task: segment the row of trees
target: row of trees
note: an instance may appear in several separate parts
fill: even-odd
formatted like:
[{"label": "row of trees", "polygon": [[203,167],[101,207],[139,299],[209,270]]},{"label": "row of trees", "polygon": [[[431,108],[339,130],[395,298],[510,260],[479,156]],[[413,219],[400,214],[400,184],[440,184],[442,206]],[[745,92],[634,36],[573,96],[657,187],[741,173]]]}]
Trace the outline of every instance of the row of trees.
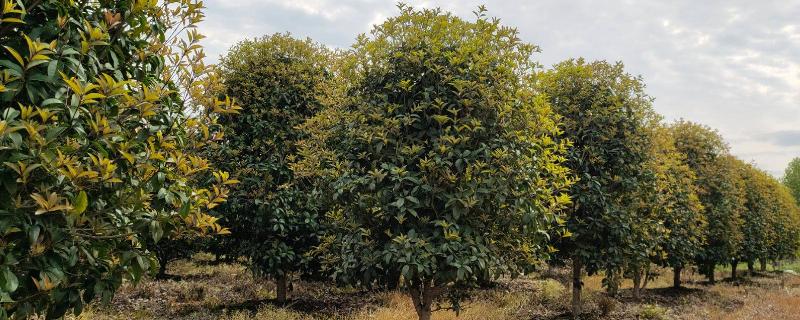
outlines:
[{"label": "row of trees", "polygon": [[581,275],[603,272],[608,293],[615,294],[623,278],[633,278],[635,297],[649,277],[652,264],[674,268],[675,286],[679,286],[681,270],[694,265],[713,282],[715,266],[747,262],[752,273],[755,263],[792,257],[800,244],[798,206],[785,187],[766,173],[731,156],[727,146],[716,130],[684,120],[665,125],[653,109],[642,79],[626,73],[622,64],[569,59],[544,72],[531,57],[538,48],[520,41],[514,28],[504,27],[479,10],[475,21],[467,21],[438,10],[416,10],[400,5],[401,14],[375,27],[370,34],[360,36],[350,51],[331,51],[309,40],[299,40],[281,34],[240,42],[221,61],[225,92],[245,106],[241,115],[222,117],[226,140],[210,150],[213,161],[242,181],[217,212],[233,234],[223,238],[225,254],[247,257],[254,271],[277,280],[279,301],[286,298],[287,275],[328,276],[343,284],[396,288],[402,280],[421,319],[429,319],[432,306],[446,294],[458,310],[459,290],[505,275],[517,276],[544,265],[571,262],[573,271],[574,314],[580,314]]},{"label": "row of trees", "polygon": [[471,22],[438,10],[415,10],[401,4],[399,14],[359,37],[351,50],[333,51],[309,41],[278,34],[237,44],[222,60],[220,69],[204,65],[195,24],[202,19],[202,5],[193,0],[64,2],[58,0],[4,1],[0,17],[0,101],[0,231],[0,318],[43,314],[53,319],[98,297],[109,299],[124,279],[136,281],[183,252],[187,245],[206,235],[231,233],[203,243],[215,254],[246,258],[255,273],[276,279],[279,300],[285,299],[291,274],[333,279],[342,284],[395,288],[404,284],[421,319],[429,319],[433,306],[446,295],[457,311],[462,289],[503,276],[517,276],[549,264],[570,262],[574,268],[575,315],[580,314],[581,272],[604,272],[609,292],[615,293],[623,277],[634,278],[637,289],[648,277],[651,264],[683,269],[695,264],[713,279],[714,265],[784,259],[798,249],[798,208],[789,191],[763,172],[730,156],[722,138],[710,128],[687,122],[662,125],[640,78],[628,75],[621,64],[568,60],[545,72],[531,57],[539,48],[521,41],[517,31],[485,16],[482,7]]}]

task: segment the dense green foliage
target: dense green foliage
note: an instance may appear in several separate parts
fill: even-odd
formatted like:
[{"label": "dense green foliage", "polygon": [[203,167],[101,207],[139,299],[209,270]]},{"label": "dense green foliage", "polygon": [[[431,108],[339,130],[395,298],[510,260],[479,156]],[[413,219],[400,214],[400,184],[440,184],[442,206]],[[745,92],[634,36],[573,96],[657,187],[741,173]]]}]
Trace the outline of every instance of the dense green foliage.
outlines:
[{"label": "dense green foliage", "polygon": [[[544,261],[573,263],[573,313],[579,316],[582,272],[605,273],[604,284],[613,295],[625,275],[634,278],[634,297],[647,280],[651,263],[674,268],[676,286],[680,285],[680,270],[695,264],[713,281],[715,266],[745,261],[750,265],[796,257],[800,248],[800,157],[791,162],[781,183],[765,172],[732,156],[720,134],[708,127],[683,120],[667,126],[654,111],[642,78],[627,74],[622,64],[569,59],[544,72],[531,56],[539,49],[518,39],[518,31],[486,17],[482,7],[470,21],[436,9],[416,10],[400,4],[400,14],[375,26],[370,34],[359,36],[353,48],[336,53],[311,41],[280,34],[240,42],[221,59],[221,68],[205,65],[196,24],[203,19],[202,4],[195,0],[128,0],[122,1],[0,0],[0,318],[60,317],[99,297],[108,301],[121,284],[157,272],[162,276],[169,261],[191,255],[201,244],[218,256],[246,258],[255,274],[277,280],[278,301],[286,298],[287,282],[295,274],[331,276],[337,283],[369,287],[405,285],[420,318],[429,320],[433,305],[447,294],[456,311],[465,289],[502,276],[517,276],[540,267]],[[210,240],[204,236],[230,234]]]},{"label": "dense green foliage", "polygon": [[[548,95],[555,111],[561,116],[564,130],[563,140],[569,140],[572,144],[568,151],[566,164],[580,180],[569,189],[573,202],[566,225],[571,235],[558,242],[559,250],[570,257],[577,272],[585,267],[590,274],[603,270],[607,270],[606,285],[613,291],[617,285],[615,277],[627,263],[626,257],[642,255],[642,247],[653,243],[644,236],[648,230],[633,230],[636,226],[649,227],[640,221],[643,213],[637,193],[648,186],[646,164],[650,141],[646,126],[657,118],[651,108],[651,98],[644,93],[644,85],[641,79],[631,76],[625,72],[622,64],[610,64],[602,61],[589,63],[580,59],[563,61],[541,76],[540,83],[541,90]],[[573,279],[579,288],[581,279]]]},{"label": "dense green foliage", "polygon": [[[226,233],[206,211],[225,201],[229,181],[225,172],[213,172],[207,161],[195,154],[219,127],[214,124],[216,112],[234,113],[235,105],[202,93],[213,86],[213,73],[198,63],[202,57],[192,25],[202,18],[201,7],[190,1],[119,1],[82,2],[49,0],[24,2],[4,0],[0,19],[0,113],[0,270],[0,318],[22,318],[35,313],[55,319],[71,309],[79,313],[83,305],[98,296],[108,301],[124,279],[137,281],[156,264],[145,243],[178,234]],[[168,29],[174,30],[175,37],[165,37]]]},{"label": "dense green foliage", "polygon": [[252,268],[257,274],[276,277],[284,287],[286,274],[306,269],[309,261],[308,251],[318,244],[320,223],[313,199],[313,193],[308,183],[296,180],[288,164],[295,158],[297,142],[303,135],[296,127],[320,110],[322,105],[320,100],[324,86],[330,77],[329,66],[330,54],[326,49],[307,40],[296,40],[287,35],[278,34],[236,44],[222,59],[220,65],[227,94],[243,106],[241,114],[221,119],[220,123],[226,127],[223,141],[213,152],[213,158],[219,167],[231,172],[240,182],[232,191],[229,201],[218,209],[226,226],[231,227],[232,235],[223,239],[233,252],[249,258]]},{"label": "dense green foliage", "polygon": [[330,248],[327,258],[337,280],[365,285],[396,272],[402,275],[421,316],[429,315],[432,301],[448,284],[469,285],[486,276],[514,275],[531,267],[544,256],[548,230],[558,218],[557,211],[569,201],[564,189],[571,182],[561,164],[567,144],[554,139],[559,132],[556,118],[544,97],[535,93],[533,85],[536,64],[529,58],[536,48],[517,39],[517,31],[480,15],[472,23],[437,10],[416,11],[403,6],[401,14],[375,27],[370,36],[361,36],[343,65],[341,77],[349,81],[334,104],[304,125],[312,137],[303,143],[302,158],[297,167],[307,175],[320,176],[327,181],[336,204],[329,216],[338,230],[325,241]]},{"label": "dense green foliage", "polygon": [[793,158],[790,162],[785,170],[784,175],[782,181],[785,186],[789,188],[791,195],[795,198],[798,203],[800,203],[800,158]]},{"label": "dense green foliage", "polygon": [[728,147],[717,132],[705,126],[685,121],[680,121],[674,124],[672,128],[678,150],[686,155],[686,164],[694,171],[697,176],[696,184],[699,190],[699,196],[704,208],[704,213],[708,224],[704,234],[706,243],[702,251],[697,255],[696,259],[702,273],[706,275],[713,281],[714,265],[730,263],[735,257],[743,238],[741,229],[745,198],[744,191],[744,182],[741,177],[741,172],[737,169],[738,165],[737,160],[728,154]]},{"label": "dense green foliage", "polygon": [[696,255],[699,254],[705,242],[705,230],[707,225],[702,204],[699,199],[695,173],[685,162],[685,155],[679,152],[675,145],[675,139],[672,132],[669,128],[659,125],[653,128],[653,134],[649,166],[656,176],[656,199],[650,203],[655,211],[656,217],[662,221],[665,231],[660,238],[658,252],[653,258],[655,263],[674,268],[676,273],[675,286],[680,286],[680,270],[692,264]]},{"label": "dense green foliage", "polygon": [[739,162],[739,167],[740,173],[746,185],[745,192],[745,210],[742,214],[742,224],[741,228],[743,236],[742,242],[737,249],[737,255],[735,260],[744,261],[748,262],[751,267],[756,260],[767,256],[769,236],[768,237],[770,216],[778,213],[772,211],[778,208],[776,205],[778,201],[775,193],[778,190],[772,182],[775,181],[769,174],[760,170],[749,164]]}]

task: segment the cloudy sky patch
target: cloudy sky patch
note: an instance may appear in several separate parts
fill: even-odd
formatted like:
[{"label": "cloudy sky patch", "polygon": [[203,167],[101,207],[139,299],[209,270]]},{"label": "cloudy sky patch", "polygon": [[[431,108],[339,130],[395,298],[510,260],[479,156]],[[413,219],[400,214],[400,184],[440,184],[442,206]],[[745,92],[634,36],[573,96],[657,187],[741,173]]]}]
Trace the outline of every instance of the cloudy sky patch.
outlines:
[{"label": "cloudy sky patch", "polygon": [[[472,13],[481,3],[487,6],[490,15],[500,18],[504,24],[518,28],[524,40],[539,45],[543,52],[535,57],[546,67],[573,56],[624,62],[629,72],[643,77],[652,96],[656,98],[655,108],[669,120],[682,118],[706,124],[719,130],[730,144],[733,153],[746,161],[751,161],[778,177],[790,159],[800,155],[800,19],[800,1],[694,1],[690,0],[658,1],[527,0],[468,1],[406,1],[414,7],[439,7],[466,18],[472,18]],[[199,27],[208,37],[204,43],[211,62],[239,40],[280,32],[290,32],[295,36],[308,37],[332,47],[348,48],[358,34],[368,32],[371,26],[398,12],[393,1],[363,0],[205,0],[207,19]]]}]

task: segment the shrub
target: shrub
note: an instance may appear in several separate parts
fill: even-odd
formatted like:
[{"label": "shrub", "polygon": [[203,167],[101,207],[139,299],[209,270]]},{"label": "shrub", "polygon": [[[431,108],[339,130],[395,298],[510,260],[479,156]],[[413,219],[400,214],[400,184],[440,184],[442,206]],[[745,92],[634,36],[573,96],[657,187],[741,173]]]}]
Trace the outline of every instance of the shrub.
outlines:
[{"label": "shrub", "polygon": [[222,76],[225,86],[225,92],[243,105],[242,113],[233,117],[223,117],[220,121],[226,128],[223,143],[212,151],[212,157],[220,168],[230,171],[241,183],[234,187],[229,201],[217,210],[232,231],[232,235],[223,240],[234,252],[247,257],[253,270],[258,275],[275,277],[278,287],[278,300],[285,300],[287,278],[294,272],[314,271],[309,251],[317,245],[321,227],[312,186],[306,181],[296,179],[289,165],[296,155],[297,143],[305,135],[296,127],[321,110],[321,100],[326,83],[331,76],[329,69],[330,54],[327,49],[308,40],[298,40],[282,33],[253,40],[243,41],[232,48],[221,60]]},{"label": "shrub", "polygon": [[643,249],[653,244],[651,237],[656,235],[659,224],[642,210],[642,191],[651,187],[649,170],[646,165],[650,141],[647,126],[658,118],[652,108],[652,99],[645,93],[643,80],[627,73],[621,63],[610,63],[603,61],[588,62],[582,59],[572,59],[559,63],[540,77],[540,88],[549,98],[555,112],[562,117],[564,133],[561,137],[573,143],[567,154],[566,164],[579,179],[571,188],[572,203],[566,223],[568,232],[554,239],[563,259],[570,258],[573,264],[573,288],[576,292],[573,303],[573,314],[580,314],[581,304],[580,300],[582,269],[591,274],[606,270],[604,284],[612,294],[618,286],[620,270],[633,260],[648,255]]},{"label": "shrub", "polygon": [[[56,319],[71,309],[80,313],[84,304],[98,296],[108,301],[124,279],[137,280],[156,263],[144,246],[145,239],[156,241],[173,234],[222,233],[226,231],[204,212],[225,201],[230,180],[225,172],[216,172],[195,152],[212,141],[219,128],[215,123],[218,113],[235,113],[237,107],[229,101],[205,94],[214,87],[214,74],[202,65],[198,34],[192,28],[202,17],[202,6],[191,0],[171,1],[28,1],[24,9],[18,1],[3,1],[0,22],[0,138],[0,276],[0,317],[24,318],[35,313]],[[166,37],[166,30],[174,30],[175,37]]]},{"label": "shrub", "polygon": [[432,303],[450,284],[473,285],[485,274],[519,274],[548,253],[544,242],[559,210],[570,200],[564,192],[570,181],[561,163],[567,144],[554,142],[559,125],[545,98],[532,88],[536,65],[530,58],[536,47],[517,41],[517,32],[481,15],[471,23],[439,10],[415,10],[401,4],[401,14],[375,27],[370,36],[360,36],[351,55],[344,60],[340,76],[348,82],[332,105],[303,125],[310,137],[303,142],[295,173],[323,179],[336,206],[327,214],[336,229],[321,245],[328,252],[326,261],[339,281],[366,285],[402,274],[421,319],[429,317]]}]

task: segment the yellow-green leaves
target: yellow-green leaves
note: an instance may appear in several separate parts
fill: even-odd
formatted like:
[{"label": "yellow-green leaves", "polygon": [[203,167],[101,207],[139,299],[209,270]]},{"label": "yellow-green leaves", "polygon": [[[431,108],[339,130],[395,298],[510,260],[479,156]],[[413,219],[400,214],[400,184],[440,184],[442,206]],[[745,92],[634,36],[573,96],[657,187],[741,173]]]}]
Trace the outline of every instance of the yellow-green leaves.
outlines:
[{"label": "yellow-green leaves", "polygon": [[51,192],[44,195],[38,193],[34,193],[29,196],[34,199],[38,207],[34,214],[39,215],[52,212],[61,211],[66,211],[74,209],[67,201],[55,193]]},{"label": "yellow-green leaves", "polygon": [[[214,67],[202,63],[202,49],[196,41],[202,38],[193,25],[202,17],[202,3],[194,0],[158,1],[86,2],[48,0],[26,3],[36,15],[26,15],[18,0],[0,0],[0,82],[0,152],[0,222],[5,232],[26,233],[22,235],[2,236],[4,261],[14,261],[11,271],[19,280],[15,291],[0,290],[3,306],[0,317],[25,318],[38,313],[58,318],[80,304],[73,298],[91,289],[97,297],[110,297],[123,279],[138,280],[148,271],[154,249],[148,247],[157,231],[162,242],[175,236],[186,238],[228,232],[207,210],[223,204],[236,180],[212,167],[201,152],[222,135],[218,117],[234,114],[239,107],[233,100],[219,96],[220,82]],[[0,265],[0,285],[12,279]],[[161,227],[160,231],[146,228],[156,220]],[[193,43],[181,44],[186,35]],[[183,30],[165,35],[163,30]],[[57,289],[58,294],[39,294]],[[24,308],[17,301],[25,301]]]},{"label": "yellow-green leaves", "polygon": [[79,215],[83,213],[86,209],[88,205],[88,197],[85,191],[81,190],[78,194],[73,201],[73,207],[70,211],[71,214]]},{"label": "yellow-green leaves", "polygon": [[23,59],[23,56],[14,48],[7,46],[4,47],[21,67],[26,70],[41,64],[47,63],[50,59],[49,55],[51,55],[56,46],[56,40],[54,40],[50,43],[43,43],[31,39],[27,35],[23,34],[23,37],[27,46],[28,56]]},{"label": "yellow-green leaves", "polygon": [[12,56],[20,66],[25,66],[25,62],[20,54],[14,49],[10,47],[6,46],[4,46],[4,47]]},{"label": "yellow-green leaves", "polygon": [[[19,175],[16,181],[23,184],[27,184],[30,176],[33,171],[42,165],[37,163],[30,165],[21,161],[14,163],[6,162],[5,165],[15,171]],[[5,124],[0,123],[0,128]]]},{"label": "yellow-green leaves", "polygon": [[17,1],[11,0],[3,0],[2,10],[0,10],[0,25],[7,23],[13,23],[24,24],[25,22],[20,18],[26,13],[23,9],[19,7]]}]

